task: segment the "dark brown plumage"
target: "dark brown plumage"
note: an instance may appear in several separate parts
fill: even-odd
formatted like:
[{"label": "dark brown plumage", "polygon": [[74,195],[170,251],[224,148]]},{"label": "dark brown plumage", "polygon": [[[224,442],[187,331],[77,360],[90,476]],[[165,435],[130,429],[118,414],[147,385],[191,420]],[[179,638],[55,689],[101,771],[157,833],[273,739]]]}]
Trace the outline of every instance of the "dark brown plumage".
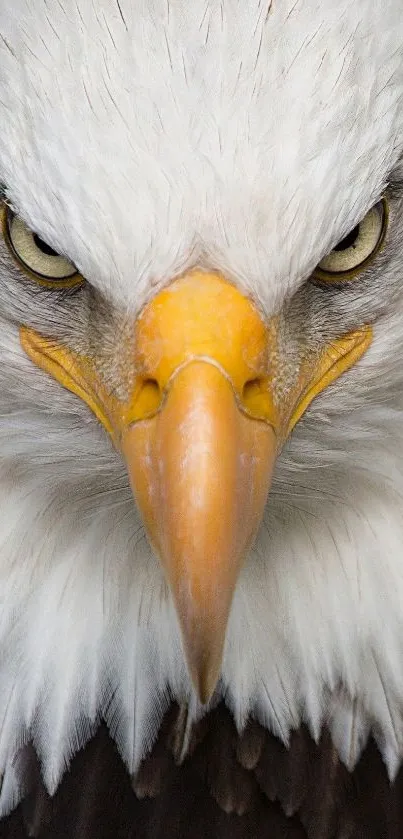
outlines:
[{"label": "dark brown plumage", "polygon": [[188,756],[180,765],[176,759],[183,714],[174,706],[166,717],[156,744],[135,778],[130,779],[105,726],[101,726],[92,741],[75,757],[56,794],[52,799],[45,792],[33,748],[25,748],[20,766],[29,789],[22,804],[0,826],[0,839],[25,839],[30,836],[45,839],[164,839],[168,836],[176,839],[214,837],[218,839],[401,839],[403,818],[403,769],[391,785],[377,747],[370,740],[354,772],[350,774],[340,761],[326,732],[316,746],[304,727],[293,734],[288,750],[275,738],[254,722],[250,723],[242,737],[238,735],[228,712],[222,705],[194,728]]}]

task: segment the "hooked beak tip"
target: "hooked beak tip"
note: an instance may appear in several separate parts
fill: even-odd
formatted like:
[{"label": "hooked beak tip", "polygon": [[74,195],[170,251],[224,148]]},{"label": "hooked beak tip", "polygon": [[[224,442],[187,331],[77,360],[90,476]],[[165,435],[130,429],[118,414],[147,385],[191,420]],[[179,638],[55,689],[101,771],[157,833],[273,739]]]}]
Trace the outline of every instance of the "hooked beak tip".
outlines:
[{"label": "hooked beak tip", "polygon": [[204,705],[208,704],[214,692],[217,683],[217,679],[211,680],[208,674],[201,677],[195,687],[197,695],[201,704]]},{"label": "hooked beak tip", "polygon": [[193,649],[188,655],[189,668],[194,689],[201,704],[206,705],[213,696],[219,677],[221,666],[222,651],[212,648],[204,647],[198,656]]}]

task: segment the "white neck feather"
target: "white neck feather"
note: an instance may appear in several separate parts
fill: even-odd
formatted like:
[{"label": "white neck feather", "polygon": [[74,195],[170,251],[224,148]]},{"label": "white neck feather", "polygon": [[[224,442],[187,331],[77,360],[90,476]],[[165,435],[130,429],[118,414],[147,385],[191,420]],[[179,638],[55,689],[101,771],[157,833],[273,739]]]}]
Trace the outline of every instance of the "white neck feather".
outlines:
[{"label": "white neck feather", "polygon": [[[216,698],[223,694],[240,729],[251,713],[286,742],[291,730],[306,722],[316,738],[323,724],[328,724],[341,758],[353,768],[370,731],[374,734],[392,776],[403,757],[401,697],[403,693],[403,510],[401,499],[403,472],[395,407],[385,407],[376,415],[387,436],[374,449],[375,425],[363,430],[362,412],[350,421],[349,440],[354,446],[354,462],[347,471],[343,424],[329,423],[338,399],[337,387],[312,410],[283,453],[265,521],[255,547],[241,575],[230,619],[221,679]],[[13,806],[21,793],[13,767],[16,753],[24,739],[32,738],[41,760],[46,784],[54,791],[70,758],[92,733],[101,715],[105,717],[131,773],[155,738],[161,718],[171,697],[188,704],[194,719],[203,712],[194,699],[184,663],[175,613],[157,560],[151,555],[120,467],[109,452],[109,491],[102,490],[102,473],[91,481],[71,475],[71,485],[50,478],[45,488],[40,473],[18,476],[15,468],[0,481],[1,536],[0,682],[1,686],[0,765],[5,774],[0,805],[3,814]],[[326,466],[326,421],[333,440],[331,465]],[[286,484],[291,477],[294,486],[292,498]]]}]

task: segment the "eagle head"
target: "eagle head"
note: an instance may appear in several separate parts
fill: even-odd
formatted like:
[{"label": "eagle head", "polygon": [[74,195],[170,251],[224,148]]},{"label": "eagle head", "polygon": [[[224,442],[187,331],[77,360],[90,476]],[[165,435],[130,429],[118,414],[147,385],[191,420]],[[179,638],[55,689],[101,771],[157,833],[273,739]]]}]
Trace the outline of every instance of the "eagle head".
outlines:
[{"label": "eagle head", "polygon": [[0,14],[0,161],[2,233],[0,244],[0,540],[0,670],[1,686],[0,766],[10,780],[3,787],[3,809],[14,801],[13,756],[24,738],[34,739],[49,789],[55,789],[66,761],[105,717],[132,772],[151,743],[171,699],[187,705],[193,719],[224,695],[240,728],[251,713],[284,740],[303,719],[315,734],[326,720],[343,760],[353,765],[371,728],[393,772],[403,753],[400,697],[403,689],[402,442],[403,345],[402,246],[403,59],[400,0],[245,2],[70,2],[17,0]]}]

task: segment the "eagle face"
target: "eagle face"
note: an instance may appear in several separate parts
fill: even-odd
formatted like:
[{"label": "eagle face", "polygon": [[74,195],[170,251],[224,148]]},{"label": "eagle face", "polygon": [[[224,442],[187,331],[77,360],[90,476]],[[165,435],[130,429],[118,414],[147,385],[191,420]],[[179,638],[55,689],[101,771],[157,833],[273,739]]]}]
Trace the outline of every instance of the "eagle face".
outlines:
[{"label": "eagle face", "polygon": [[400,4],[375,2],[269,3],[150,3],[140,11],[134,3],[40,3],[34,12],[27,0],[0,14],[0,177],[3,184],[0,311],[1,581],[1,673],[4,715],[0,739],[0,762],[5,774],[0,805],[9,810],[18,795],[12,761],[23,738],[34,738],[49,789],[53,791],[68,759],[104,716],[132,772],[153,740],[170,698],[188,705],[193,719],[203,712],[202,704],[224,695],[240,728],[251,713],[283,739],[304,719],[316,735],[326,719],[341,757],[353,766],[371,728],[393,773],[402,756],[400,697],[403,684],[401,543],[403,474],[400,415],[402,394],[402,112],[403,88]]}]

